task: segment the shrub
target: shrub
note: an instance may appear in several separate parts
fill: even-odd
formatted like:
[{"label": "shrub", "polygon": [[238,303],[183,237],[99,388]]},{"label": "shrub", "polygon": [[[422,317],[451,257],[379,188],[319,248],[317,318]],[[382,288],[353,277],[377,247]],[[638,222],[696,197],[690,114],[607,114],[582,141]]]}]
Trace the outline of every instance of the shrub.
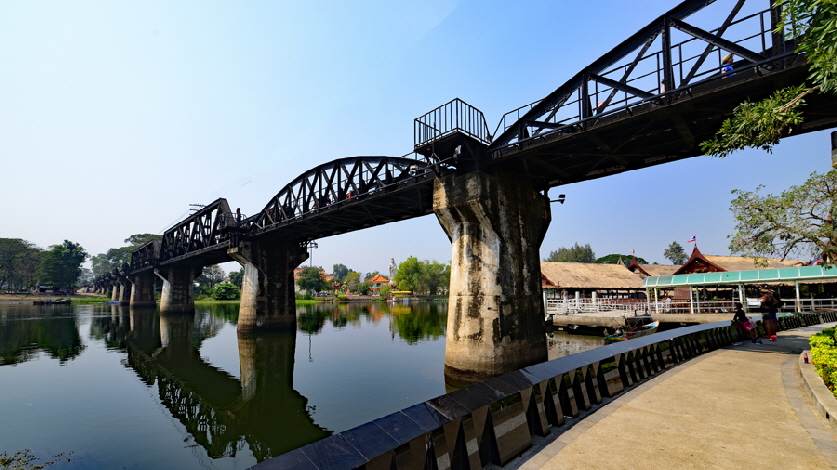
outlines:
[{"label": "shrub", "polygon": [[811,361],[824,383],[835,396],[837,399],[837,370],[837,343],[834,336],[834,328],[827,328],[822,333],[818,333],[810,337],[809,342],[811,349]]},{"label": "shrub", "polygon": [[211,291],[211,295],[214,300],[232,300],[240,298],[240,289],[234,285],[230,283],[222,283],[215,286]]}]

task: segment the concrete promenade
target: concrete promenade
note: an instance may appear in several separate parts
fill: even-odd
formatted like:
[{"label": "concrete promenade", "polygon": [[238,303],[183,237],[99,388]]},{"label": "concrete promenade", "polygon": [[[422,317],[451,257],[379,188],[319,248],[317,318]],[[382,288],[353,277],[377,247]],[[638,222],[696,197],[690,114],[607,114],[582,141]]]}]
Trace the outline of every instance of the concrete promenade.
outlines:
[{"label": "concrete promenade", "polygon": [[817,414],[797,375],[799,353],[808,348],[808,336],[834,324],[830,323],[780,332],[778,342],[764,340],[761,346],[745,342],[741,345],[722,348],[671,368],[599,407],[561,432],[554,431],[519,458],[506,465],[503,469],[643,469],[837,469],[837,436],[823,418]]}]

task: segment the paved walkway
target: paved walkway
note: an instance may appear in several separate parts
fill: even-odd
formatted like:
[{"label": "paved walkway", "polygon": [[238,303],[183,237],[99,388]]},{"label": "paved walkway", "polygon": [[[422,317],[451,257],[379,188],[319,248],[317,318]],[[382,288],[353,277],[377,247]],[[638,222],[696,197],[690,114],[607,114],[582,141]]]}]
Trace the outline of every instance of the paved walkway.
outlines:
[{"label": "paved walkway", "polygon": [[554,431],[525,454],[503,468],[527,470],[604,469],[837,469],[837,435],[816,412],[800,386],[796,371],[799,352],[808,348],[808,337],[833,323],[779,333],[778,342],[765,341],[761,347],[747,342],[715,351],[674,367],[618,397],[561,432]]}]

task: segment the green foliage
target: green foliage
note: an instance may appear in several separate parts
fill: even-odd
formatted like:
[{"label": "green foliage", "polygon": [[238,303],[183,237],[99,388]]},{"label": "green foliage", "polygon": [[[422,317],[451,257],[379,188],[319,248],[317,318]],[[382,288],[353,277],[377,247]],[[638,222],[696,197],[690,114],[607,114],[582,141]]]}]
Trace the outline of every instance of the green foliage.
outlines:
[{"label": "green foliage", "polygon": [[366,281],[367,281],[380,274],[379,271],[372,271],[374,272],[370,272],[365,275],[363,280]]},{"label": "green foliage", "polygon": [[211,297],[215,300],[234,300],[240,298],[240,289],[236,286],[230,283],[221,283],[213,287],[211,291]]},{"label": "green foliage", "polygon": [[601,264],[616,264],[621,257],[624,264],[628,264],[633,256],[639,264],[647,264],[647,262],[644,258],[636,257],[632,255],[614,254],[610,254],[603,257],[598,258],[593,262]]},{"label": "green foliage", "polygon": [[408,290],[419,293],[427,293],[433,295],[437,293],[440,288],[448,289],[450,282],[450,265],[437,262],[438,261],[420,261],[415,257],[409,257],[403,262],[399,264],[394,280],[399,290]]},{"label": "green foliage", "polygon": [[11,290],[17,288],[24,288],[35,284],[37,272],[44,251],[26,240],[7,238],[0,238],[0,286],[6,286]]},{"label": "green foliage", "polygon": [[81,265],[89,255],[79,244],[65,240],[62,244],[53,246],[42,256],[40,268],[40,280],[41,284],[59,286],[63,288],[73,288],[81,273]]},{"label": "green foliage", "polygon": [[777,27],[776,31],[798,39],[797,52],[803,54],[810,65],[809,79],[814,86],[798,85],[778,90],[758,104],[747,100],[736,108],[732,117],[724,121],[721,128],[714,138],[702,143],[701,148],[706,155],[721,157],[726,157],[736,150],[751,146],[769,151],[782,138],[792,133],[794,126],[800,125],[804,119],[801,109],[806,95],[817,92],[834,93],[837,89],[837,13],[834,0],[786,0],[778,3],[783,4],[782,21]]},{"label": "green foliage", "polygon": [[348,271],[345,275],[343,281],[345,286],[348,291],[353,292],[357,292],[360,284],[360,273],[352,271]]},{"label": "green foliage", "polygon": [[130,263],[131,256],[131,252],[140,246],[152,240],[161,240],[163,235],[145,234],[134,234],[122,241],[129,246],[109,249],[106,253],[93,256],[91,260],[93,276],[97,277],[120,267],[125,263]]},{"label": "green foliage", "polygon": [[73,460],[71,456],[72,452],[68,454],[62,453],[52,456],[51,460],[41,463],[35,463],[39,459],[33,455],[31,449],[25,449],[10,455],[6,452],[0,452],[0,469],[7,470],[40,470],[59,462],[70,462]]},{"label": "green foliage", "polygon": [[302,289],[315,292],[327,289],[329,287],[328,283],[324,280],[321,272],[319,268],[309,267],[300,272],[300,277],[296,284]]},{"label": "green foliage", "polygon": [[211,292],[214,287],[224,281],[226,277],[226,273],[216,264],[203,267],[202,274],[194,280],[199,284],[201,291]]},{"label": "green foliage", "polygon": [[[809,342],[811,349],[811,361],[815,369],[822,379],[824,383],[832,392],[837,398],[837,343],[833,335],[835,329],[831,328],[825,330],[810,337]],[[826,330],[832,330],[827,334]]]},{"label": "green foliage", "polygon": [[332,274],[334,281],[338,282],[342,282],[346,275],[351,271],[343,264],[334,264]]},{"label": "green foliage", "polygon": [[580,247],[576,241],[573,247],[569,248],[562,247],[557,250],[552,251],[546,259],[543,260],[546,262],[577,262],[592,263],[596,261],[596,257],[589,243]]},{"label": "green foliage", "polygon": [[808,250],[811,255],[820,256],[829,264],[837,260],[837,189],[837,170],[831,170],[823,176],[814,172],[802,186],[793,186],[779,195],[759,195],[760,186],[753,192],[738,190],[732,192],[736,197],[730,204],[736,223],[736,232],[732,237],[729,247],[732,252],[756,258],[758,264],[764,265],[767,256],[787,257],[790,253]]},{"label": "green foliage", "polygon": [[389,296],[390,292],[392,289],[390,285],[382,285],[378,290],[378,294],[381,299],[385,299]]},{"label": "green foliage", "polygon": [[664,257],[670,261],[674,265],[681,265],[685,263],[689,258],[686,254],[683,247],[676,241],[673,241],[666,249],[664,252]]},{"label": "green foliage", "polygon": [[240,289],[242,287],[244,271],[244,268],[242,268],[238,271],[233,271],[229,273],[229,277],[230,283],[234,285]]}]

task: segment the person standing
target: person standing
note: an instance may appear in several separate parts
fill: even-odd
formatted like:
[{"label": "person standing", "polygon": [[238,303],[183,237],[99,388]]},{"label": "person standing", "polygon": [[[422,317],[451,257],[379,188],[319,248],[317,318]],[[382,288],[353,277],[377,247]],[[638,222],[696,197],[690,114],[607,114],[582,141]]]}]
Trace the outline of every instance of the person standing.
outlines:
[{"label": "person standing", "polygon": [[764,288],[760,290],[760,296],[758,300],[760,303],[760,308],[762,315],[762,320],[765,330],[765,336],[774,341],[775,335],[777,330],[776,321],[776,309],[774,305],[775,301],[769,289]]}]

